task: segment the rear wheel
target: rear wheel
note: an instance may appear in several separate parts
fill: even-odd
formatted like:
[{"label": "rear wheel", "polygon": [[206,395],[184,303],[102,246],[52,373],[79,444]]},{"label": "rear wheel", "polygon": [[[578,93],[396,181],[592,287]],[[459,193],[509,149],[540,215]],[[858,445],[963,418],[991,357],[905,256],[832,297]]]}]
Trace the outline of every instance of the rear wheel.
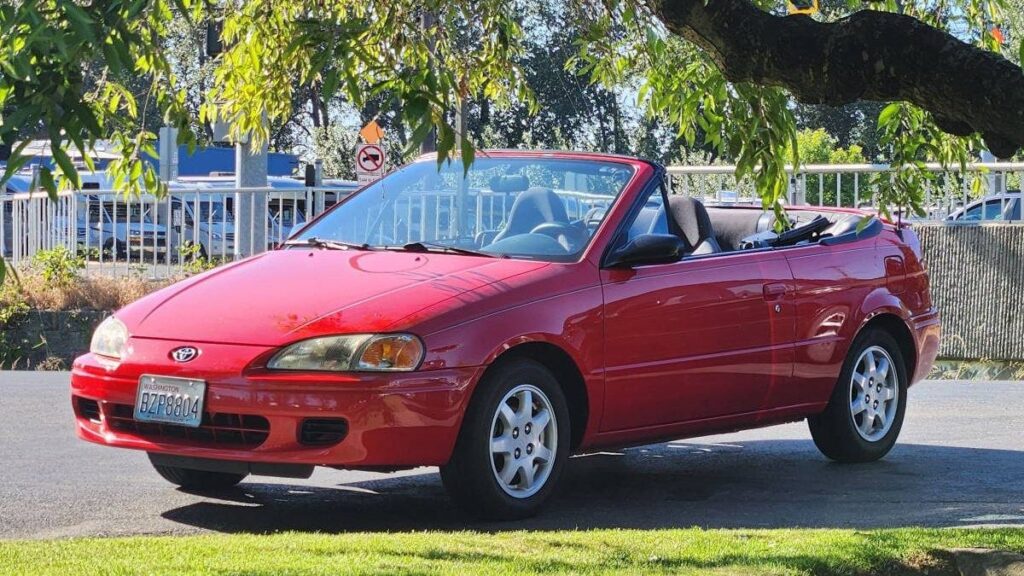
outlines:
[{"label": "rear wheel", "polygon": [[822,413],[808,419],[810,430],[816,446],[828,458],[842,462],[867,462],[880,459],[888,453],[895,443],[901,429],[905,413],[908,381],[904,360],[897,342],[888,332],[871,328],[858,335],[850,349],[838,382],[826,410]]},{"label": "rear wheel", "polygon": [[518,519],[534,515],[552,494],[568,455],[570,434],[567,401],[554,376],[543,366],[531,360],[517,359],[495,367],[481,382],[467,411],[455,450],[449,463],[441,468],[442,479],[449,494],[464,510],[478,517],[505,520]]},{"label": "rear wheel", "polygon": [[235,486],[245,478],[248,474],[217,472],[189,469],[172,466],[161,465],[153,463],[151,458],[151,463],[158,474],[166,480],[187,490],[206,491],[225,489]]}]

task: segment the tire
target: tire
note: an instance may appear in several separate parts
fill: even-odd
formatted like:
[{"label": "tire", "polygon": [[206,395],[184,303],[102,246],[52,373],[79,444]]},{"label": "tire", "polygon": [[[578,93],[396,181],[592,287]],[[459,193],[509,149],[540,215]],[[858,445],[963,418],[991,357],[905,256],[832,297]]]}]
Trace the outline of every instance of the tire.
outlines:
[{"label": "tire", "polygon": [[[568,458],[571,434],[567,400],[553,374],[539,363],[526,359],[516,359],[493,366],[479,384],[467,410],[451,460],[441,468],[442,481],[449,495],[464,511],[478,518],[496,520],[513,520],[534,516],[553,493]],[[527,398],[531,399],[529,416],[522,407]],[[533,472],[531,483],[527,467]]]},{"label": "tire", "polygon": [[104,244],[104,249],[109,255],[111,259],[119,260],[123,260],[127,258],[127,251],[125,247],[122,243],[115,240],[109,240]]},{"label": "tire", "polygon": [[200,491],[213,491],[226,489],[235,486],[245,478],[248,474],[242,474],[196,470],[170,466],[159,465],[151,462],[154,468],[159,475],[169,482],[187,490]]},{"label": "tire", "polygon": [[[856,337],[851,347],[825,412],[807,419],[814,443],[825,456],[838,462],[859,463],[875,461],[883,457],[892,449],[902,428],[907,402],[908,375],[899,345],[888,332],[875,328],[869,328]],[[889,368],[883,372],[883,359],[887,361]],[[875,370],[871,371],[869,362],[874,362]]]}]

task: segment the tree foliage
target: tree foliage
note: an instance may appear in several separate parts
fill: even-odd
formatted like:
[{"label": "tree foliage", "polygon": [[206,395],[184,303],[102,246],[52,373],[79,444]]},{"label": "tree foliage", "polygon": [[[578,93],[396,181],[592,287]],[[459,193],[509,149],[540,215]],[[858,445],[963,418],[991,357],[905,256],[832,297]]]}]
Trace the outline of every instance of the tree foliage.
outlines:
[{"label": "tree foliage", "polygon": [[[1019,121],[1015,115],[1003,124],[958,100],[945,109],[937,105],[945,94],[955,100],[951,82],[929,86],[927,73],[879,81],[878,74],[895,69],[890,61],[848,70],[827,67],[831,57],[857,63],[853,54],[802,54],[799,48],[834,41],[845,47],[875,21],[892,36],[906,30],[906,38],[883,38],[889,44],[948,41],[962,68],[945,71],[951,78],[979,66],[996,70],[1014,82],[1024,80],[1018,67],[978,52],[1004,50],[987,30],[1014,0],[883,0],[870,3],[870,13],[859,0],[832,1],[817,23],[803,16],[777,19],[783,4],[772,0],[567,0],[564,9],[542,24],[551,36],[563,35],[570,22],[576,38],[571,56],[563,45],[555,60],[528,62],[527,0],[425,0],[282,2],[267,0],[0,0],[0,141],[14,147],[5,177],[24,165],[23,146],[29,131],[49,136],[56,169],[42,169],[42,185],[49,191],[78,184],[77,171],[65,150],[74,146],[91,168],[90,147],[99,138],[110,138],[124,157],[109,167],[120,187],[129,193],[160,186],[142,155],[153,152],[155,137],[145,118],[155,110],[189,144],[202,135],[194,120],[199,100],[202,119],[229,121],[233,137],[265,141],[294,115],[296,104],[312,93],[326,102],[340,95],[359,109],[391,110],[410,132],[406,145],[411,151],[433,131],[437,134],[438,163],[451,159],[472,162],[475,138],[457,136],[452,111],[464,104],[498,114],[517,109],[535,115],[539,110],[536,76],[545,69],[526,67],[562,60],[567,71],[584,73],[586,82],[572,90],[598,104],[615,88],[633,90],[652,121],[676,125],[679,137],[736,161],[738,176],[754,179],[767,207],[780,210],[788,179],[785,166],[801,162],[793,99],[831,104],[861,97],[885,100],[887,95],[927,103],[931,113],[904,102],[888,106],[879,116],[880,145],[899,170],[895,185],[878,196],[883,205],[920,209],[920,161],[926,154],[945,162],[965,161],[980,144],[976,125],[995,132],[984,136],[1005,150],[1024,140],[998,131]],[[183,68],[173,60],[173,38],[194,37],[207,20],[221,21],[226,49],[214,62]],[[144,78],[144,91],[132,90],[126,78]],[[83,71],[99,65],[98,79],[87,79]],[[999,110],[991,93],[978,101]],[[766,34],[776,41],[757,49]],[[954,31],[957,41],[936,30]]]}]

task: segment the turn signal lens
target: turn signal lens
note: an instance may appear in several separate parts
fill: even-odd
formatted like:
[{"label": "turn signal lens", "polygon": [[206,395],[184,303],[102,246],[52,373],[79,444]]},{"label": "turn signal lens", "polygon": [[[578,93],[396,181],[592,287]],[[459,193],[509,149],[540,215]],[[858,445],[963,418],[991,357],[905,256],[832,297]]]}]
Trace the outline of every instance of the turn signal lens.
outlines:
[{"label": "turn signal lens", "polygon": [[405,334],[398,335],[385,335],[373,337],[365,346],[355,368],[359,370],[386,371],[410,371],[416,369],[423,357],[424,349],[420,340],[416,336]]}]

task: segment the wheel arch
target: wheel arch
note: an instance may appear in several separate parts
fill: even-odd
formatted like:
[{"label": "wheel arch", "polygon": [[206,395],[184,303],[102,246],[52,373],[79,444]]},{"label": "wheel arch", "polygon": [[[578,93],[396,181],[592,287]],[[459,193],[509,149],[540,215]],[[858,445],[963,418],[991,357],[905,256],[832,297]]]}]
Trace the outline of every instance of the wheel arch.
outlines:
[{"label": "wheel arch", "polygon": [[489,365],[481,377],[482,379],[508,361],[519,359],[528,359],[539,363],[552,372],[567,398],[571,430],[571,447],[573,451],[582,444],[590,416],[589,396],[585,380],[577,364],[570,354],[560,347],[549,342],[539,341],[528,341],[513,346],[500,353]]},{"label": "wheel arch", "polygon": [[915,381],[915,372],[917,364],[917,352],[915,340],[912,332],[904,319],[895,313],[886,311],[877,313],[870,316],[858,331],[858,335],[869,329],[875,328],[883,330],[892,336],[900,347],[900,351],[903,357],[905,367],[908,372],[907,377],[908,384]]}]

